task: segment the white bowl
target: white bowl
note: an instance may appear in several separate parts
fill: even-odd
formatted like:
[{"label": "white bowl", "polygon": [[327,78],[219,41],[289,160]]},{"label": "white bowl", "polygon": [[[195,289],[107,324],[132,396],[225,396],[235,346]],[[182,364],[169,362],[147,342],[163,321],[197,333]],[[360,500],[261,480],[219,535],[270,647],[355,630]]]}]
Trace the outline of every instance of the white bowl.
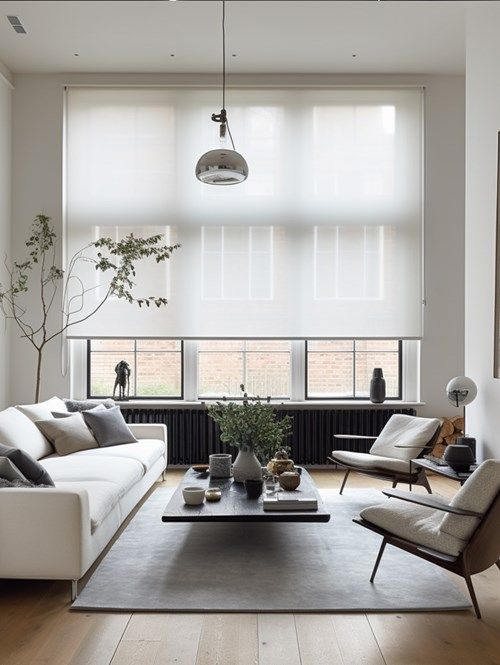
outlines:
[{"label": "white bowl", "polygon": [[199,505],[203,503],[205,496],[205,488],[198,486],[189,486],[182,489],[184,501],[187,505]]}]

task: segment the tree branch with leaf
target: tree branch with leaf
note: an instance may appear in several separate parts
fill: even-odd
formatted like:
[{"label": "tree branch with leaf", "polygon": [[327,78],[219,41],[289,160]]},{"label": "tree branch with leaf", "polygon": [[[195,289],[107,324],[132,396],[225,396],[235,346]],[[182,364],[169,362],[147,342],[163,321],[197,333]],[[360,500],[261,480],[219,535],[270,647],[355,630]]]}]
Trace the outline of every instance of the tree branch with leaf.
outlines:
[{"label": "tree branch with leaf", "polygon": [[[159,234],[144,238],[130,234],[117,242],[109,238],[101,238],[88,244],[72,256],[65,271],[57,265],[57,235],[48,216],[39,213],[33,223],[30,236],[26,242],[27,255],[23,261],[10,264],[4,260],[7,279],[5,284],[0,283],[0,308],[6,318],[12,321],[20,332],[20,337],[29,341],[36,353],[35,401],[39,401],[43,358],[47,344],[63,334],[69,328],[90,318],[97,313],[112,295],[140,307],[161,307],[167,305],[167,299],[159,296],[137,298],[132,294],[136,281],[136,262],[145,259],[160,263],[165,262],[180,245],[165,245],[163,235]],[[87,287],[79,274],[83,263],[90,264],[104,279],[102,284]],[[39,293],[39,311],[35,312],[25,301],[33,288]],[[60,316],[55,324],[51,315],[58,300],[56,296],[62,285],[62,292]],[[103,288],[94,305],[87,309],[87,299],[91,292],[97,293]]]}]

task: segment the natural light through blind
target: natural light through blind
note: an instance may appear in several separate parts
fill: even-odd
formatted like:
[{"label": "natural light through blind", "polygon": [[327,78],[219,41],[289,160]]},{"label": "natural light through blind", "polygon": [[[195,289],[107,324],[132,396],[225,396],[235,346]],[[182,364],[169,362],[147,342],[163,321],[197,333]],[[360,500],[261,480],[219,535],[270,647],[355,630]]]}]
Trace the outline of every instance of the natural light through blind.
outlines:
[{"label": "natural light through blind", "polygon": [[[168,270],[139,266],[136,296],[165,296],[170,301],[165,309],[137,312],[132,306],[113,298],[96,315],[72,330],[73,337],[266,338],[420,338],[422,331],[422,90],[417,88],[281,89],[229,89],[228,94],[232,131],[250,167],[248,181],[233,187],[210,187],[195,180],[194,167],[200,154],[219,145],[216,126],[207,119],[218,103],[217,90],[198,88],[71,88],[67,91],[66,149],[67,255],[99,236],[121,237],[132,229],[136,235],[163,232],[169,243],[180,242],[183,247],[173,255]],[[97,279],[89,264],[81,276],[92,287]],[[84,311],[94,304],[90,292]]]}]

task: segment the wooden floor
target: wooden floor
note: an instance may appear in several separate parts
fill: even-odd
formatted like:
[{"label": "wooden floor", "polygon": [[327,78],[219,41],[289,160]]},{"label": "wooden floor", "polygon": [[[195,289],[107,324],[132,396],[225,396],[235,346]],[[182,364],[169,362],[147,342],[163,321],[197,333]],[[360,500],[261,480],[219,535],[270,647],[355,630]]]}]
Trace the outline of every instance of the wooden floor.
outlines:
[{"label": "wooden floor", "polygon": [[[302,614],[153,614],[69,613],[69,582],[3,581],[0,585],[0,665],[242,665],[500,665],[500,573],[495,567],[474,578],[484,620],[478,621],[471,612],[306,615]],[[316,471],[313,475],[318,485],[325,488],[339,487],[342,474],[332,471]],[[431,477],[434,492],[450,496],[457,490],[457,485],[443,478]],[[388,484],[352,474],[348,487],[384,487]],[[177,485],[181,472],[171,471],[164,486]],[[454,577],[455,583],[466,592],[462,580]],[[367,576],[372,562],[367,562]]]}]

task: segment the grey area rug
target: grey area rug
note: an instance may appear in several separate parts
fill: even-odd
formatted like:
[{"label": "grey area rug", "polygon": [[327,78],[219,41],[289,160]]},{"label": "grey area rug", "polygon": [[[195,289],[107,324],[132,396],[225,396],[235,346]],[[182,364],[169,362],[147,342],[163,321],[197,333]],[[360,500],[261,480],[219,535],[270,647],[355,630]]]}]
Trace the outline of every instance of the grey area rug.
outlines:
[{"label": "grey area rug", "polygon": [[248,524],[238,523],[174,524],[161,522],[161,516],[173,490],[160,488],[152,494],[105,557],[73,605],[72,610],[196,612],[328,612],[351,611],[367,612],[461,610],[471,606],[449,577],[437,567],[391,546],[387,547],[374,584],[370,584],[369,578],[381,541],[380,537],[352,522],[362,508],[386,500],[381,493],[374,490],[347,490],[343,496],[332,490],[321,492],[332,515],[331,521],[325,524],[289,523]]}]

